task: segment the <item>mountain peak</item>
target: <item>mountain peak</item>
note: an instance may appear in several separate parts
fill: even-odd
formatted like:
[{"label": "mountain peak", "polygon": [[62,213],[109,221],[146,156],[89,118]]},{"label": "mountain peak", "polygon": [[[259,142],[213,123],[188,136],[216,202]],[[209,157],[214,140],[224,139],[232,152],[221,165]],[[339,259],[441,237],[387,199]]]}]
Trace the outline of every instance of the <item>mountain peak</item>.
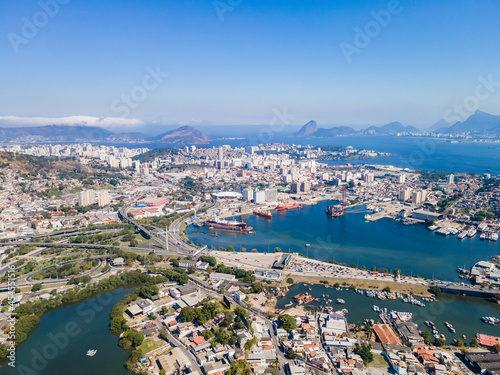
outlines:
[{"label": "mountain peak", "polygon": [[156,140],[164,143],[177,144],[202,144],[206,143],[211,140],[207,135],[195,128],[187,125],[185,125],[174,130],[163,133],[154,138]]},{"label": "mountain peak", "polygon": [[312,120],[306,124],[297,132],[293,134],[294,136],[303,137],[309,136],[316,132],[318,129],[318,127],[316,121]]},{"label": "mountain peak", "polygon": [[445,129],[440,129],[439,132],[444,133],[452,134],[463,133],[474,133],[478,134],[483,133],[492,133],[490,132],[499,133],[500,131],[500,116],[491,114],[477,110],[465,120],[461,122],[457,122],[453,125]]},{"label": "mountain peak", "polygon": [[474,114],[475,116],[486,115],[491,116],[491,115],[485,112],[478,110],[476,110]]}]

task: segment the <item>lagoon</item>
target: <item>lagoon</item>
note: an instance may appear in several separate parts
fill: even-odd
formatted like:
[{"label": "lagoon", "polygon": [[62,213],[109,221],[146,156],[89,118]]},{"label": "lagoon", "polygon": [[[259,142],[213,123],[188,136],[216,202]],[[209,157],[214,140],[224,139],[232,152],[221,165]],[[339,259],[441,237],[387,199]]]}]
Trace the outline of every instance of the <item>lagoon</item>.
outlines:
[{"label": "lagoon", "polygon": [[[115,292],[98,296],[81,303],[63,307],[49,313],[42,318],[38,327],[27,340],[16,351],[16,368],[8,366],[6,361],[1,364],[0,375],[24,375],[28,374],[47,375],[66,375],[111,374],[124,375],[129,372],[122,366],[130,354],[118,347],[118,336],[110,333],[108,328],[110,320],[109,314],[114,305],[133,290],[120,289]],[[97,349],[97,354],[92,357],[85,356],[88,349]]]}]

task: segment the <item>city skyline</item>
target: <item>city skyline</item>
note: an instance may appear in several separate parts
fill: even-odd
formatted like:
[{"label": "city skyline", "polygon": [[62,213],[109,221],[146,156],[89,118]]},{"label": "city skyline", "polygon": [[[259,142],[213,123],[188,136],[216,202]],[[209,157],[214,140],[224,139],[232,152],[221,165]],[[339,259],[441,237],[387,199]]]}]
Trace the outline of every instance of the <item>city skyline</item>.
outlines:
[{"label": "city skyline", "polygon": [[3,107],[0,111],[0,126],[61,123],[94,125],[108,127],[118,126],[134,129],[152,125],[269,125],[278,110],[287,109],[289,124],[300,125],[312,119],[323,125],[380,125],[395,121],[423,128],[456,112],[456,105],[464,106],[468,115],[477,109],[495,114],[500,74],[496,65],[499,52],[493,47],[499,36],[494,26],[499,5],[493,2],[443,2],[439,4],[404,1],[359,2],[355,3],[318,1],[311,5],[298,2],[233,2],[220,1],[200,3],[190,1],[181,3],[150,1],[137,4],[130,2],[118,6],[114,1],[86,2],[48,0],[14,5],[1,4],[4,66],[9,75],[4,76],[2,88]]}]

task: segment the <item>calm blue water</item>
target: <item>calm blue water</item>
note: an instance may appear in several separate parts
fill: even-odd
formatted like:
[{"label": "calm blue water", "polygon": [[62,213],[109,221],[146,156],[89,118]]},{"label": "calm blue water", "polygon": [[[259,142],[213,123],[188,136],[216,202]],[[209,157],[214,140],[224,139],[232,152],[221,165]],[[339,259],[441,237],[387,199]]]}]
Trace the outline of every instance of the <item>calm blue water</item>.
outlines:
[{"label": "calm blue water", "polygon": [[[452,343],[453,338],[462,338],[462,335],[466,335],[467,344],[476,333],[500,336],[500,326],[485,325],[480,318],[484,316],[500,316],[500,305],[475,297],[467,297],[456,295],[444,295],[439,299],[439,303],[426,303],[426,307],[420,307],[404,303],[400,299],[382,301],[375,298],[369,298],[363,295],[359,295],[350,290],[338,291],[318,285],[311,285],[307,288],[300,284],[296,284],[290,288],[290,292],[284,297],[278,299],[277,308],[283,308],[288,303],[293,301],[294,294],[309,292],[312,296],[321,298],[320,302],[314,302],[308,305],[325,305],[325,300],[320,297],[324,294],[328,294],[333,301],[330,305],[339,310],[345,307],[349,311],[346,317],[349,323],[363,322],[364,319],[372,319],[376,322],[380,320],[377,314],[371,309],[371,305],[376,305],[389,311],[393,310],[398,311],[411,312],[413,316],[412,320],[419,325],[419,330],[431,330],[423,323],[427,321],[433,321],[438,331],[446,336],[447,343]],[[444,326],[444,321],[452,324],[457,331],[454,335]],[[337,297],[346,300],[346,305],[342,306],[335,304]],[[310,286],[311,291],[307,290]]]},{"label": "calm blue water", "polygon": [[[352,164],[373,163],[392,165],[399,167],[436,171],[455,172],[464,172],[485,173],[488,169],[494,174],[500,174],[500,149],[488,147],[500,147],[500,143],[488,143],[470,142],[452,143],[438,139],[403,137],[356,136],[329,138],[297,138],[277,133],[270,137],[264,138],[257,132],[242,140],[217,140],[210,143],[206,147],[218,146],[222,144],[227,144],[233,147],[240,147],[265,143],[284,142],[282,143],[321,146],[327,145],[344,146],[352,146],[359,149],[363,148],[381,152],[386,152],[396,155],[392,157],[347,161]],[[179,145],[169,145],[158,143],[142,143],[140,144],[113,144],[116,146],[158,148],[165,147],[179,147]],[[334,164],[337,162],[328,162]]]},{"label": "calm blue water", "polygon": [[[187,227],[187,233],[193,242],[216,247],[233,245],[237,251],[243,246],[249,251],[254,248],[261,252],[273,251],[275,247],[305,254],[312,258],[324,260],[335,260],[349,265],[353,263],[370,268],[374,266],[390,269],[400,268],[406,274],[415,274],[449,280],[459,280],[456,271],[457,267],[469,267],[479,260],[486,260],[500,251],[499,243],[479,240],[479,235],[472,239],[459,240],[456,236],[445,237],[429,231],[422,225],[405,226],[391,219],[384,219],[372,222],[365,222],[363,208],[358,208],[341,218],[328,218],[324,212],[330,202],[324,201],[318,204],[284,212],[273,211],[272,221],[253,215],[241,218],[257,232],[252,235],[215,231],[217,238],[208,234],[212,232],[205,228]],[[305,247],[306,242],[312,246]]]},{"label": "calm blue water", "polygon": [[[56,375],[121,374],[127,374],[128,372],[123,365],[129,354],[117,346],[118,336],[111,334],[108,327],[110,321],[109,314],[113,306],[132,290],[119,290],[114,293],[96,297],[82,303],[58,309],[48,314],[42,318],[36,331],[21,346],[17,348],[15,369],[3,362],[0,371],[0,375],[19,375],[23,374]],[[86,352],[90,348],[99,350],[94,357],[86,357]]]}]

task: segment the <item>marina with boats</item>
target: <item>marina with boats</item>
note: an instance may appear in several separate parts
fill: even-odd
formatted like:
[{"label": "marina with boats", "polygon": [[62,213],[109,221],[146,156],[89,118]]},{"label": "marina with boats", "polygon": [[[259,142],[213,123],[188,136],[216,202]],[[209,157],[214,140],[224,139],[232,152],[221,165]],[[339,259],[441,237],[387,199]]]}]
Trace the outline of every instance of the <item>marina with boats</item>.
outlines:
[{"label": "marina with boats", "polygon": [[[376,304],[369,304],[366,300],[367,295],[366,290],[351,290],[343,288],[335,288],[331,286],[311,285],[306,288],[300,283],[290,288],[290,293],[283,297],[278,298],[277,307],[286,309],[298,305],[294,296],[306,293],[311,301],[305,308],[310,310],[315,308],[348,316],[348,320],[353,323],[366,321],[372,325],[378,320],[389,324],[395,320],[403,322],[414,322],[420,331],[426,330],[436,338],[444,338],[448,344],[456,340],[484,336],[500,336],[499,320],[495,317],[500,315],[500,305],[493,303],[481,298],[450,295],[437,299],[432,297],[424,299],[413,295],[413,299],[428,302],[422,306],[417,304],[406,303],[400,297],[379,299]],[[337,299],[345,300],[345,311],[335,309]]]}]

